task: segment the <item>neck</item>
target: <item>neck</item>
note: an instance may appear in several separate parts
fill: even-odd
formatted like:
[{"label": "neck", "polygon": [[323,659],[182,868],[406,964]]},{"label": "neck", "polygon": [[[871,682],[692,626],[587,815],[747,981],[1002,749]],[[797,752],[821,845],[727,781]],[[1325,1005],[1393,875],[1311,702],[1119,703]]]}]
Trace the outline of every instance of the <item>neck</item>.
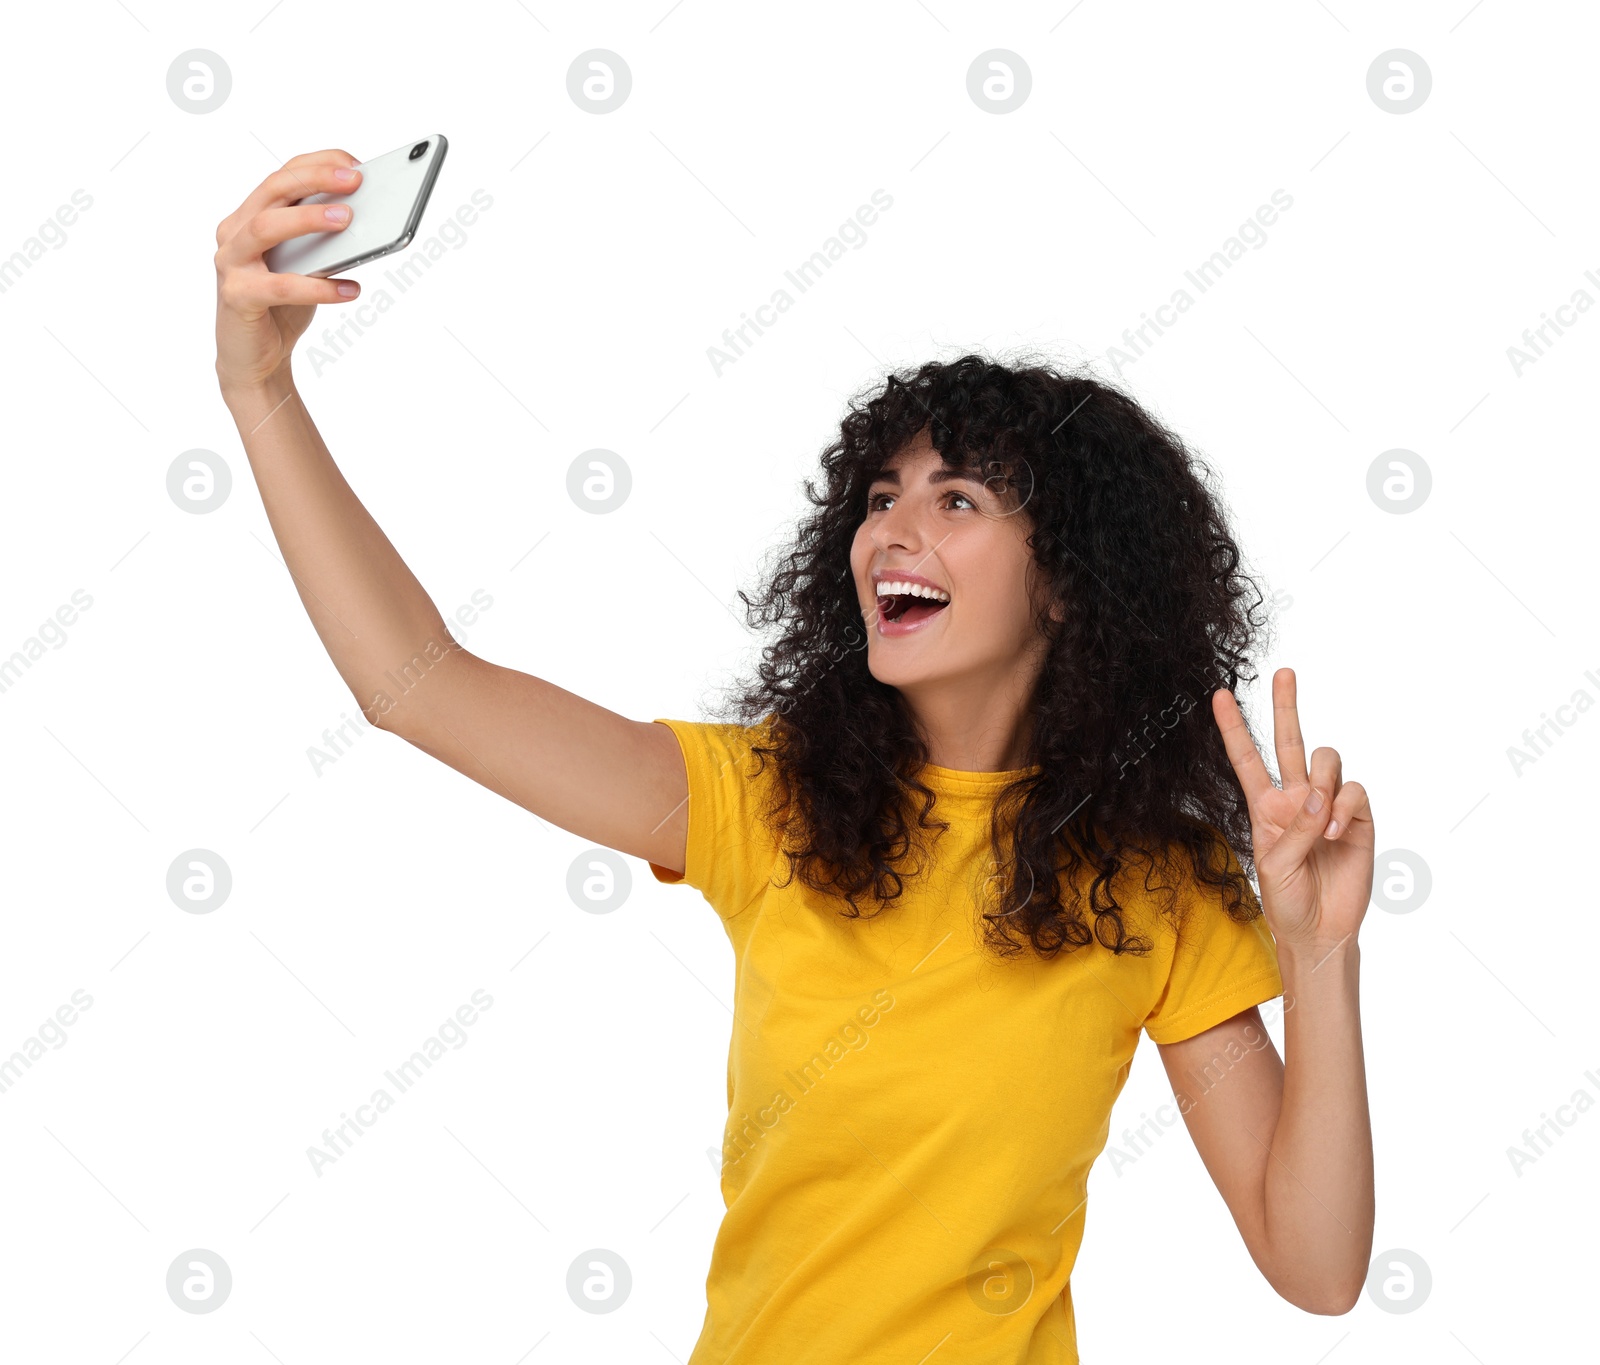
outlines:
[{"label": "neck", "polygon": [[1013,673],[1003,684],[989,678],[963,681],[943,679],[934,687],[901,690],[917,728],[928,747],[930,764],[957,770],[987,772],[1011,770],[1027,767],[1027,751],[1033,728],[1031,703],[1034,679]]}]

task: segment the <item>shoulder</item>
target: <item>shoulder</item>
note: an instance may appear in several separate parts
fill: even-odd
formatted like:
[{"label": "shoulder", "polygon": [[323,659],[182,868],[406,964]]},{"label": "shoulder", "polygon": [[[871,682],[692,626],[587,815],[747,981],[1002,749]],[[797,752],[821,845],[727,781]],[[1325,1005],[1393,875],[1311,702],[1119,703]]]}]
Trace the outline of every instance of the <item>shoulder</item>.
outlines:
[{"label": "shoulder", "polygon": [[655,722],[672,731],[682,752],[686,776],[686,809],[669,817],[683,821],[685,829],[684,870],[680,876],[665,868],[653,868],[658,881],[683,882],[700,890],[725,918],[745,908],[767,880],[781,843],[785,799],[776,756],[770,749],[771,727],[767,720],[754,725],[657,717]]},{"label": "shoulder", "polygon": [[1221,831],[1210,825],[1201,825],[1198,838],[1174,840],[1125,860],[1118,884],[1154,918],[1166,923],[1174,932],[1182,932],[1191,919],[1219,914],[1243,923],[1260,915],[1260,903],[1240,858]]},{"label": "shoulder", "polygon": [[1198,849],[1184,842],[1169,851],[1167,879],[1171,886],[1161,905],[1148,901],[1139,928],[1152,940],[1151,968],[1157,991],[1143,1023],[1147,1034],[1159,1044],[1181,1041],[1283,992],[1274,939],[1239,857],[1217,830],[1209,831],[1213,837]]},{"label": "shoulder", "polygon": [[671,730],[677,740],[689,772],[691,788],[709,783],[734,789],[777,776],[777,764],[770,718],[752,726],[735,722],[695,721],[657,717],[655,723]]}]

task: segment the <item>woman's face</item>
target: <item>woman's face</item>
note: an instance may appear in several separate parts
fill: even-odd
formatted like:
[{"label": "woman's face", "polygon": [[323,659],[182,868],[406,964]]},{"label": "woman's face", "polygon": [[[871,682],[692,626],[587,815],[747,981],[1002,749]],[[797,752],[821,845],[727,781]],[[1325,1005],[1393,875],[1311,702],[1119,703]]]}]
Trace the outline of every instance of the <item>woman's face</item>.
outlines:
[{"label": "woman's face", "polygon": [[[864,517],[852,543],[851,564],[868,640],[868,667],[874,679],[905,692],[947,683],[987,686],[1009,694],[1017,682],[1018,669],[1034,667],[1043,653],[1032,604],[1041,581],[1025,539],[1033,527],[1016,497],[996,479],[990,488],[976,474],[948,470],[925,432],[896,454],[869,488]],[[885,592],[883,586],[908,583],[932,586],[932,598]]]}]

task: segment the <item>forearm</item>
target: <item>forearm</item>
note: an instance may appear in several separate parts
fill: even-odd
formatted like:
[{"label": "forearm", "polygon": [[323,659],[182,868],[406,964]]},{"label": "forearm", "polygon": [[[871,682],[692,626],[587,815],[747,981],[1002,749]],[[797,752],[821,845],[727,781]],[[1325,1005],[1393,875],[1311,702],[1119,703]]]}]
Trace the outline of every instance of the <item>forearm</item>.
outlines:
[{"label": "forearm", "polygon": [[417,673],[416,659],[422,655],[425,668],[455,646],[438,609],[340,473],[288,374],[259,387],[222,390],[238,429],[276,541],[306,610],[335,667],[372,723],[394,726],[406,677]]},{"label": "forearm", "polygon": [[1285,1052],[1282,1105],[1264,1174],[1265,1233],[1279,1293],[1312,1312],[1347,1312],[1359,1296],[1371,1254],[1374,1218],[1373,1154],[1359,1015],[1359,949],[1353,936],[1333,950],[1297,951],[1280,947],[1279,963],[1285,989]]}]

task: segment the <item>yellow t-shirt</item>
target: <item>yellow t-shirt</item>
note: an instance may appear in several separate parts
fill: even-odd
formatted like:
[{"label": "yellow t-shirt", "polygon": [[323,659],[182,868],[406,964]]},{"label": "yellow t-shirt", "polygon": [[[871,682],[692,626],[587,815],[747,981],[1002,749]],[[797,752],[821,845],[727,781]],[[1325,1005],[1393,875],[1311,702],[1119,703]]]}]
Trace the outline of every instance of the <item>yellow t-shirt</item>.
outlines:
[{"label": "yellow t-shirt", "polygon": [[[993,869],[988,840],[989,805],[1013,774],[923,769],[947,829],[932,845],[929,871],[874,917],[853,919],[789,874],[776,837],[759,818],[775,765],[770,755],[758,782],[745,727],[661,719],[680,739],[689,787],[686,869],[681,878],[651,863],[657,880],[696,887],[721,918],[735,951],[736,975],[721,1190],[726,1206],[707,1277],[707,1314],[689,1365],[911,1365],[931,1355],[949,1365],[1078,1365],[1069,1277],[1084,1233],[1087,1172],[1107,1140],[1112,1105],[1127,1078],[1142,1028],[1156,1042],[1183,1040],[1283,992],[1274,943],[1262,916],[1243,926],[1230,919],[1215,894],[1174,931],[1142,889],[1143,869],[1118,894],[1127,930],[1152,940],[1151,954],[1118,958],[1095,942],[1046,962],[1031,950],[1009,961],[983,946],[976,892]],[[1180,900],[1198,900],[1186,879]]]}]

